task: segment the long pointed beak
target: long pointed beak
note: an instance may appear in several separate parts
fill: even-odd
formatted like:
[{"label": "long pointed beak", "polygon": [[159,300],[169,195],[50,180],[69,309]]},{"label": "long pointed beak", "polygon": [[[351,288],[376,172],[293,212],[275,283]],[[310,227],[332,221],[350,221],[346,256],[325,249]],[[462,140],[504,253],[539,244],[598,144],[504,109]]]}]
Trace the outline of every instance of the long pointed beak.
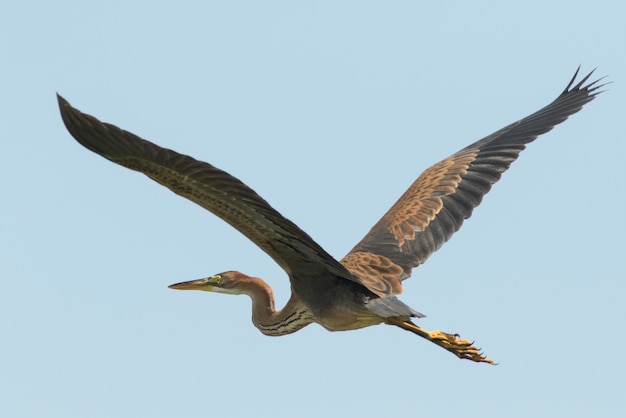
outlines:
[{"label": "long pointed beak", "polygon": [[196,290],[211,291],[213,287],[213,283],[211,283],[209,279],[205,278],[201,279],[189,281],[173,284],[167,287],[172,289],[183,290]]}]

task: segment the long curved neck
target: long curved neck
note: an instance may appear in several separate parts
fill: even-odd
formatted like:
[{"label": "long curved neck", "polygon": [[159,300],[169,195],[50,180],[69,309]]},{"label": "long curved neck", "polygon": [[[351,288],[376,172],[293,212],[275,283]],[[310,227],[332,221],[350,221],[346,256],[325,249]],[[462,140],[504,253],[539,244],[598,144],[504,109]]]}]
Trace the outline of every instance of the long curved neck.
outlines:
[{"label": "long curved neck", "polygon": [[272,289],[266,282],[259,278],[249,277],[247,283],[239,290],[251,297],[252,303],[252,320],[254,324],[263,334],[271,336],[278,336],[292,333],[313,322],[311,313],[305,305],[293,294],[283,309],[276,311],[274,297]]}]

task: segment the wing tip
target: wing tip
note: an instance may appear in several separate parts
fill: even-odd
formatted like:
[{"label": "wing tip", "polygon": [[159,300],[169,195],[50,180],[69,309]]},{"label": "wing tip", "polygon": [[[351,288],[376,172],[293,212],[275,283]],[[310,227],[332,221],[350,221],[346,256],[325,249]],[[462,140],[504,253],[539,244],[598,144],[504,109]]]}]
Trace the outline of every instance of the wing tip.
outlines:
[{"label": "wing tip", "polygon": [[581,91],[585,91],[592,100],[596,96],[606,90],[598,90],[601,88],[611,83],[610,81],[600,84],[598,84],[608,76],[603,76],[591,82],[587,83],[589,79],[594,73],[596,71],[597,67],[594,68],[576,84],[575,83],[581,68],[581,65],[579,65],[570,81],[562,93],[562,94],[567,94],[573,92]]},{"label": "wing tip", "polygon": [[62,116],[69,110],[73,109],[69,102],[62,96],[57,92],[56,95],[58,105]]}]

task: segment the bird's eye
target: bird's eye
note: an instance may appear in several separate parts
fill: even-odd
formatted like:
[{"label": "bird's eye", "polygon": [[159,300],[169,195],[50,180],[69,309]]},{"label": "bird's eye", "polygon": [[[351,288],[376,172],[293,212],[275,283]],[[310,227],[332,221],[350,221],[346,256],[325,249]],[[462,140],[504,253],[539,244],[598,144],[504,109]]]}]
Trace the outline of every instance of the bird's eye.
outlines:
[{"label": "bird's eye", "polygon": [[216,284],[221,284],[222,280],[222,279],[221,275],[216,275],[212,277],[214,280]]}]

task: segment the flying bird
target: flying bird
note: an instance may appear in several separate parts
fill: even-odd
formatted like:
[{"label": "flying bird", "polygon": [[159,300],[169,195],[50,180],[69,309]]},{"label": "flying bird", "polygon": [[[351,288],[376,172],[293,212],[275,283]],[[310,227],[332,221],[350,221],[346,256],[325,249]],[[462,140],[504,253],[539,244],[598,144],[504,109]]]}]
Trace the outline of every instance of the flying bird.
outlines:
[{"label": "flying bird", "polygon": [[115,163],[140,172],[223,219],[253,242],[285,270],[291,282],[291,296],[283,309],[276,311],[272,289],[264,280],[233,270],[196,280],[170,285],[174,289],[190,289],[229,294],[244,294],[251,298],[254,325],[265,335],[278,336],[292,333],[314,322],[331,331],[351,330],[383,323],[396,326],[420,336],[464,359],[480,362],[493,363],[471,342],[454,333],[424,330],[410,319],[424,316],[396,298],[402,291],[402,281],[410,277],[412,269],[423,263],[457,231],[489,190],[528,144],[577,112],[600,92],[599,80],[587,83],[593,71],[576,83],[579,68],[565,89],[553,102],[536,112],[472,144],[425,170],[410,187],[354,248],[341,261],[333,258],[305,232],[270,206],[264,199],[238,179],[212,165],[158,146],[131,133],[81,112],[57,94],[62,119],[69,132],[83,146]]}]

